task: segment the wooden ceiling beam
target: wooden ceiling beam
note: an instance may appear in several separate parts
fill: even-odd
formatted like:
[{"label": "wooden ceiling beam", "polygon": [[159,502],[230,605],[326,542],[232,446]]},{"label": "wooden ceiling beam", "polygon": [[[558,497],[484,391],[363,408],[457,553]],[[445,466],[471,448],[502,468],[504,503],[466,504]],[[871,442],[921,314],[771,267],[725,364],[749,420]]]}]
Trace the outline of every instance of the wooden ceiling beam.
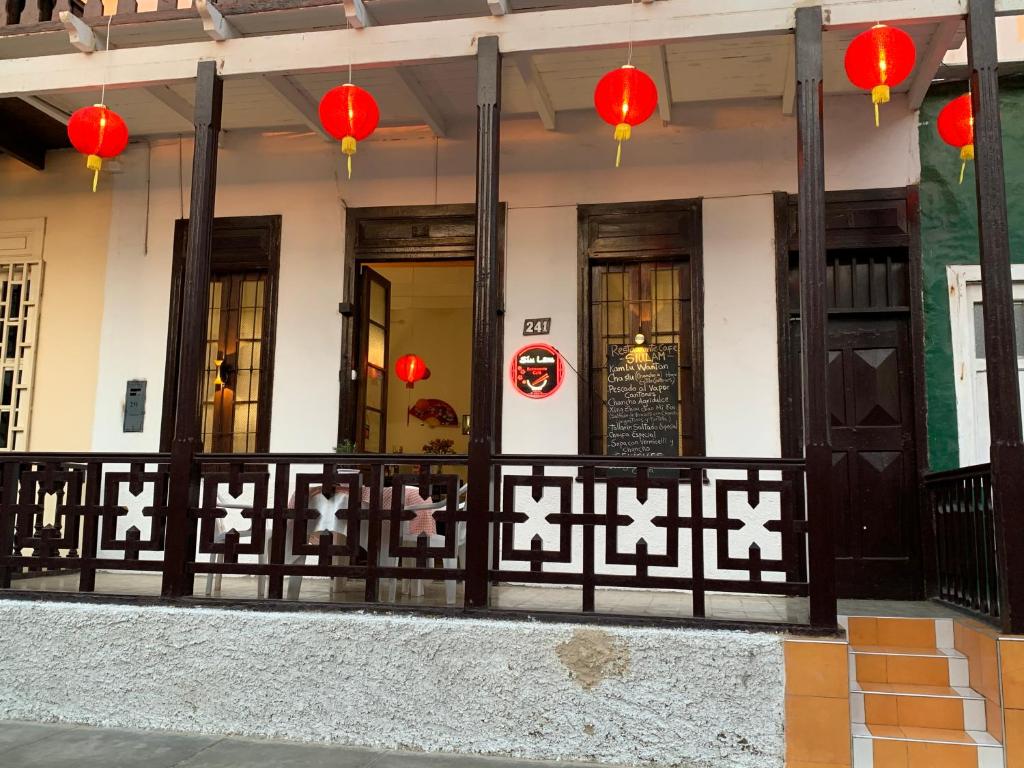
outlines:
[{"label": "wooden ceiling beam", "polygon": [[373,18],[365,7],[363,0],[343,0],[343,4],[348,27],[355,29],[364,29],[371,26],[375,23]]},{"label": "wooden ceiling beam", "polygon": [[666,45],[659,45],[654,48],[654,58],[651,69],[651,76],[657,86],[658,94],[658,104],[659,116],[664,127],[672,122],[672,107],[673,97],[667,59]]},{"label": "wooden ceiling beam", "polygon": [[535,109],[542,123],[547,130],[553,131],[557,130],[557,113],[553,105],[547,88],[532,56],[526,53],[512,57],[519,72],[525,84]]},{"label": "wooden ceiling beam", "polygon": [[446,121],[425,89],[416,77],[414,73],[406,68],[399,67],[394,70],[402,87],[410,98],[415,103],[419,114],[435,136],[441,138],[447,135]]},{"label": "wooden ceiling beam", "polygon": [[960,19],[948,19],[937,25],[924,55],[920,57],[916,72],[908,92],[908,108],[915,111],[920,108],[927,93],[932,81],[937,73],[947,52],[954,47],[959,35],[961,24]]},{"label": "wooden ceiling beam", "polygon": [[497,16],[502,16],[512,13],[512,9],[510,4],[510,0],[487,0],[488,6],[492,15]]},{"label": "wooden ceiling beam", "polygon": [[279,75],[267,74],[260,77],[261,81],[283,102],[287,105],[294,114],[311,130],[318,134],[327,141],[335,141],[325,130],[319,120],[319,109],[312,99],[301,90],[285,75]]},{"label": "wooden ceiling beam", "polygon": [[191,126],[194,121],[194,108],[192,104],[168,86],[164,85],[149,86],[145,89],[149,94],[173,111]]}]

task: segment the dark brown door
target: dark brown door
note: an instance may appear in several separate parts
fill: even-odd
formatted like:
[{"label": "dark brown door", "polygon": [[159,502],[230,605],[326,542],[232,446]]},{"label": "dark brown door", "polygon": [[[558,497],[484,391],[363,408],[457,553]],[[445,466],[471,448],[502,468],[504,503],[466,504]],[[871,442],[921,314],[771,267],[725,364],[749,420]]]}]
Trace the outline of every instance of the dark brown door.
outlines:
[{"label": "dark brown door", "polygon": [[386,437],[389,341],[390,295],[391,283],[376,271],[364,266],[361,271],[361,299],[359,303],[358,341],[360,358],[357,372],[359,376],[356,445],[361,452],[374,453],[385,453]]},{"label": "dark brown door", "polygon": [[831,431],[838,589],[843,596],[909,598],[917,592],[914,558],[916,537],[916,506],[912,371],[908,330],[906,318],[854,319],[832,318],[828,328],[829,356],[828,380]]},{"label": "dark brown door", "polygon": [[[830,436],[833,449],[833,502],[838,594],[845,598],[910,599],[921,595],[916,475],[914,396],[906,249],[837,249],[828,253],[829,315],[828,319]],[[790,415],[799,436],[802,401],[800,390],[800,324],[798,311],[789,318],[790,380],[796,383]],[[796,254],[790,254],[790,306],[798,306],[798,268]]]}]

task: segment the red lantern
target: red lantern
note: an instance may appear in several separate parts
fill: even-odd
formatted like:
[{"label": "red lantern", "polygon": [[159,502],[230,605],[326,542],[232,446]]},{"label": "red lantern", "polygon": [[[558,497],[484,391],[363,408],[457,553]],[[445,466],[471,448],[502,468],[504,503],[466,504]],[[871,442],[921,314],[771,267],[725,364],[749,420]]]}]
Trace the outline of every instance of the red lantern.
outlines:
[{"label": "red lantern", "polygon": [[409,354],[401,357],[396,361],[395,368],[396,374],[401,381],[405,382],[407,388],[412,389],[415,382],[419,381],[426,378],[428,374],[428,370],[423,360],[415,354]]},{"label": "red lantern", "polygon": [[124,150],[128,142],[128,130],[126,124],[119,115],[101,103],[76,110],[69,119],[67,127],[68,136],[75,149],[81,153],[87,155],[86,167],[94,172],[92,190],[96,191],[99,173],[104,158],[113,158]]},{"label": "red lantern", "polygon": [[901,29],[878,24],[853,38],[847,50],[845,57],[845,68],[850,82],[859,88],[871,91],[875,112],[875,125],[879,126],[879,104],[890,102],[890,89],[904,81],[911,73],[915,65],[916,50],[912,38]]},{"label": "red lantern", "polygon": [[974,123],[972,102],[970,92],[958,97],[949,103],[940,111],[937,121],[937,129],[942,139],[948,144],[959,149],[962,162],[960,177],[960,183],[962,184],[967,161],[974,160]]},{"label": "red lantern", "polygon": [[621,142],[630,140],[632,127],[643,123],[652,115],[657,105],[658,96],[656,84],[648,75],[629,64],[603,75],[595,90],[594,97],[595,108],[602,119],[615,127],[614,139],[619,143],[616,159],[616,168],[621,164]]},{"label": "red lantern", "polygon": [[350,83],[329,90],[320,102],[319,111],[321,122],[328,133],[342,142],[342,151],[348,158],[348,177],[351,178],[352,168],[352,156],[357,152],[357,142],[369,137],[378,126],[380,116],[378,107],[373,97],[366,91]]}]

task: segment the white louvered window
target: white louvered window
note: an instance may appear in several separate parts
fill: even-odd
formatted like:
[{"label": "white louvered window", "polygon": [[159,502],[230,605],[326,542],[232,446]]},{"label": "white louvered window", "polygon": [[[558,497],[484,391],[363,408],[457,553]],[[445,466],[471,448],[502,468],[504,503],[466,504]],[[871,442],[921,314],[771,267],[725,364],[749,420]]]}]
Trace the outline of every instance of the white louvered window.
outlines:
[{"label": "white louvered window", "polygon": [[41,257],[43,228],[42,220],[26,221],[0,221],[0,451],[27,451],[31,412],[40,298],[42,290],[43,264]]}]

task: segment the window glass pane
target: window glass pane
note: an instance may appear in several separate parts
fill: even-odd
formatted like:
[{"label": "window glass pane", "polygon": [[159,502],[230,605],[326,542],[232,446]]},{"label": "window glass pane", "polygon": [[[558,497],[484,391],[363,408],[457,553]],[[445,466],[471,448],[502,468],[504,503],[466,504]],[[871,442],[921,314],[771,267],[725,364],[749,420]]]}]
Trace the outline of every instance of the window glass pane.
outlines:
[{"label": "window glass pane", "polygon": [[379,448],[381,417],[381,413],[367,409],[365,412],[365,424],[364,428],[365,446],[364,450],[368,453],[377,453]]},{"label": "window glass pane", "polygon": [[367,357],[368,364],[380,368],[385,368],[385,334],[383,328],[372,324],[368,327],[369,335]]},{"label": "window glass pane", "polygon": [[386,294],[385,287],[376,281],[370,282],[370,301],[369,316],[370,320],[381,325],[386,324]]},{"label": "window glass pane", "polygon": [[[591,286],[607,286],[607,297],[592,293],[590,326],[592,335],[590,361],[591,410],[589,419],[591,430],[590,450],[600,453],[608,452],[608,434],[610,418],[608,411],[608,365],[609,345],[633,344],[634,335],[642,329],[648,344],[670,345],[676,348],[671,354],[678,361],[677,390],[668,396],[678,404],[676,423],[677,436],[666,443],[685,451],[687,438],[695,438],[696,423],[693,414],[686,411],[692,407],[692,355],[690,351],[691,304],[681,286],[690,274],[684,257],[676,261],[611,264],[591,264]],[[621,433],[623,414],[615,421]]]},{"label": "window glass pane", "polygon": [[[973,307],[974,319],[975,353],[977,360],[985,359],[985,346],[983,312],[983,302],[975,302]],[[1014,301],[1013,308],[1017,357],[1024,357],[1024,301]]]},{"label": "window glass pane", "polygon": [[383,405],[382,400],[384,379],[385,373],[377,368],[369,367],[367,371],[366,388],[366,407],[383,410]]}]

